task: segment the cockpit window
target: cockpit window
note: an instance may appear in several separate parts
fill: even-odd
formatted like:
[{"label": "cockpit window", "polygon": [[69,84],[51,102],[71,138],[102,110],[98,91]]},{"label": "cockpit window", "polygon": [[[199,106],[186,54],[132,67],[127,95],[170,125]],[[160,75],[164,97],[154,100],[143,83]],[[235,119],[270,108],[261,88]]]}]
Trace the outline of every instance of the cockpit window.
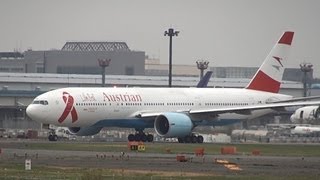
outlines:
[{"label": "cockpit window", "polygon": [[32,104],[37,104],[48,105],[48,101],[44,100],[35,100],[35,102],[34,100]]},{"label": "cockpit window", "polygon": [[40,104],[40,101],[35,101],[37,100],[33,101],[32,105],[33,104]]}]

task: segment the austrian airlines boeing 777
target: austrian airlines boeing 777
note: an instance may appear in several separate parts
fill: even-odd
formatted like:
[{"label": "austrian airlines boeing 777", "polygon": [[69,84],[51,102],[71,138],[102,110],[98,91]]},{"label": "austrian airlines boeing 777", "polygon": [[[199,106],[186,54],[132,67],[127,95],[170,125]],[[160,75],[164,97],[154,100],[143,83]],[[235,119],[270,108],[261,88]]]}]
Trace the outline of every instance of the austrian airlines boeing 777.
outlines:
[{"label": "austrian airlines boeing 777", "polygon": [[247,87],[242,89],[228,88],[98,88],[64,88],[51,91],[38,96],[34,100],[27,108],[27,113],[30,118],[45,124],[69,127],[70,131],[78,135],[92,135],[98,133],[104,127],[117,127],[134,128],[138,133],[127,136],[129,141],[136,140],[149,141],[153,141],[153,136],[143,133],[144,128],[154,128],[157,134],[162,137],[177,137],[180,142],[203,142],[203,137],[193,135],[192,131],[196,126],[205,125],[225,125],[244,120],[252,119],[269,113],[276,109],[291,106],[320,104],[320,102],[284,102],[293,98],[287,95],[278,94],[284,69],[283,65],[286,61],[287,53],[291,45],[294,33],[292,32],[285,32],[271,51]]}]

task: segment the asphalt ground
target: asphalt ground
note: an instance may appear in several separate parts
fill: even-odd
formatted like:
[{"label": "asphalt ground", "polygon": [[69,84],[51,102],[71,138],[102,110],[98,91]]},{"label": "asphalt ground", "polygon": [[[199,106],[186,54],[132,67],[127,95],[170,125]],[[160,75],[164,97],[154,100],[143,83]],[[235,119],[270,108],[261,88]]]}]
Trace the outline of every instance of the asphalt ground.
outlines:
[{"label": "asphalt ground", "polygon": [[[197,156],[193,154],[154,153],[138,152],[131,151],[125,152],[99,152],[87,150],[85,151],[59,150],[28,149],[23,142],[4,142],[0,141],[1,152],[0,157],[0,166],[4,167],[7,164],[24,164],[26,159],[32,159],[32,166],[40,166],[66,168],[105,168],[117,171],[135,171],[145,173],[159,173],[165,175],[171,174],[178,175],[188,175],[193,174],[197,175],[220,176],[228,176],[232,175],[239,176],[267,176],[288,178],[289,177],[308,177],[318,179],[320,178],[320,157],[286,156],[270,156],[258,155],[258,156],[242,154],[229,155],[213,154],[206,154],[202,156]],[[178,155],[184,156],[187,162],[178,162],[176,158]],[[41,143],[41,141],[36,141],[35,143]],[[173,147],[176,143],[172,143]]]}]

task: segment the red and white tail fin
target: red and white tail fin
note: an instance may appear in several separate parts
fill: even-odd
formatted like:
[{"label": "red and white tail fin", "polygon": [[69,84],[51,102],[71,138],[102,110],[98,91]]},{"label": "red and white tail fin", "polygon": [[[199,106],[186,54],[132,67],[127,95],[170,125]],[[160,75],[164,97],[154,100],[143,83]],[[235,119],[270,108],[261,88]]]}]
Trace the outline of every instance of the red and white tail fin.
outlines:
[{"label": "red and white tail fin", "polygon": [[284,68],[283,64],[287,61],[287,57],[293,38],[294,32],[285,32],[266,58],[263,63],[258,70],[246,88],[248,89],[277,93],[279,92],[281,82],[284,70]]}]

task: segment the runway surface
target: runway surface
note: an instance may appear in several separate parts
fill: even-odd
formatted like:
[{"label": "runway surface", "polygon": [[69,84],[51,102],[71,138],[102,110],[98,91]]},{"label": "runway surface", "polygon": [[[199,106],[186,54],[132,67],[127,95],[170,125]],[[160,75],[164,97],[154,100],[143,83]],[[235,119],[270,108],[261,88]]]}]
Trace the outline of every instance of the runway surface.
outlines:
[{"label": "runway surface", "polygon": [[[177,154],[173,154],[130,152],[106,152],[51,150],[28,149],[23,143],[15,143],[15,145],[5,142],[0,142],[0,146],[2,150],[0,157],[0,165],[3,166],[7,163],[24,163],[26,158],[32,159],[32,166],[39,166],[62,167],[101,168],[105,168],[117,170],[130,170],[148,173],[157,172],[170,173],[174,172],[179,173],[189,173],[205,175],[240,175],[252,176],[269,175],[281,177],[290,177],[306,175],[310,177],[320,177],[320,157],[265,156],[241,155],[243,154],[231,155],[212,155],[196,156],[193,154],[178,154],[185,156],[188,162],[178,162],[176,159]],[[236,166],[234,170],[227,165]]]}]

